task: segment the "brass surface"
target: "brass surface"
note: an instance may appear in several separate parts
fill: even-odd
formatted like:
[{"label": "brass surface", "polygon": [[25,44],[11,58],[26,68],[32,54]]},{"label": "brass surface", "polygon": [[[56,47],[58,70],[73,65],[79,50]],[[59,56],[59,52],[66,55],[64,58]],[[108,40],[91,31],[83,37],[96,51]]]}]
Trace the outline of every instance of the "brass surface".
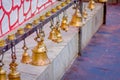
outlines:
[{"label": "brass surface", "polygon": [[100,0],[98,1],[104,3],[108,1],[109,0]]},{"label": "brass surface", "polygon": [[7,80],[6,71],[3,70],[1,66],[0,68],[0,80]]},{"label": "brass surface", "polygon": [[17,31],[18,34],[20,35],[24,34],[24,29],[23,28],[19,28]]},{"label": "brass surface", "polygon": [[26,24],[25,28],[28,29],[32,29],[32,25],[33,24],[29,23],[27,24]]},{"label": "brass surface", "polygon": [[61,5],[63,7],[67,4],[64,2],[62,2]]},{"label": "brass surface", "polygon": [[84,11],[82,13],[82,17],[85,19],[87,19],[88,14],[87,13],[85,8]]},{"label": "brass surface", "polygon": [[41,21],[45,20],[45,16],[43,15],[39,17],[40,22]]},{"label": "brass surface", "polygon": [[48,39],[53,40],[51,41],[56,41],[57,40],[56,29],[57,28],[53,27],[50,32],[49,35]]},{"label": "brass surface", "polygon": [[55,7],[57,8],[55,9],[60,10],[62,8],[61,5],[59,5]]},{"label": "brass surface", "polygon": [[33,20],[32,24],[35,25],[37,25],[39,23],[39,19],[34,19],[36,20]]},{"label": "brass surface", "polygon": [[94,0],[90,0],[88,4],[88,8],[91,10],[93,10],[95,7],[95,1]]},{"label": "brass surface", "polygon": [[55,42],[59,43],[63,41],[60,30],[60,27],[56,27],[56,31],[55,31],[57,38],[55,41]]},{"label": "brass surface", "polygon": [[5,40],[0,40],[0,47],[6,46],[4,45],[6,44]]},{"label": "brass surface", "polygon": [[68,31],[68,28],[69,26],[67,22],[68,22],[67,17],[68,16],[63,16],[60,28],[65,31]]},{"label": "brass surface", "polygon": [[82,25],[82,18],[79,16],[80,12],[79,14],[78,9],[76,9],[74,14],[73,14],[72,18],[70,22],[70,25],[74,27],[82,27],[83,23]]},{"label": "brass surface", "polygon": [[8,40],[14,40],[15,38],[15,34],[12,34],[8,35]]},{"label": "brass surface", "polygon": [[47,12],[46,12],[45,16],[47,17],[51,16],[51,12],[49,11]]},{"label": "brass surface", "polygon": [[16,67],[18,66],[15,62],[11,62],[9,66],[10,66],[10,70],[11,70],[9,74],[8,75],[9,80],[20,80],[20,73],[16,71]]},{"label": "brass surface", "polygon": [[55,8],[54,8],[50,11],[53,13],[54,13],[58,10]]},{"label": "brass surface", "polygon": [[47,53],[46,46],[44,43],[44,39],[41,39],[40,41],[36,39],[37,43],[37,47],[36,45],[32,50],[32,60],[31,64],[37,66],[42,66],[46,65],[50,63],[50,61],[48,57],[46,51]]}]

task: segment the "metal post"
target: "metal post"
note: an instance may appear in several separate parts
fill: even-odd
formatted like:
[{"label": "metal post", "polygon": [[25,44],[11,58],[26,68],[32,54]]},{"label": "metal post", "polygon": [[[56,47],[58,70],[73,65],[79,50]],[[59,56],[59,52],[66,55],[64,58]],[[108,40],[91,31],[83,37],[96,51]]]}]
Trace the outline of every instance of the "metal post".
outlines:
[{"label": "metal post", "polygon": [[[82,28],[80,26],[78,33],[78,49],[79,53],[78,51],[78,56],[81,56],[82,52],[81,45],[82,31]],[[78,0],[79,4],[79,10],[82,15],[82,13],[83,1],[82,0]]]},{"label": "metal post", "polygon": [[103,13],[103,24],[106,24],[106,16],[107,10],[107,6],[106,2],[104,3],[103,4],[104,8]]}]

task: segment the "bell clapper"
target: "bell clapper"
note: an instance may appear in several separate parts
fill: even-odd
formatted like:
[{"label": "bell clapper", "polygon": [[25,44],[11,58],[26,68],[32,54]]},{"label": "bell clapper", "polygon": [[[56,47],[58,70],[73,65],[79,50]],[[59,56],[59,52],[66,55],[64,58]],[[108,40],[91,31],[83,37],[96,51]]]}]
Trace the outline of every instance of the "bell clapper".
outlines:
[{"label": "bell clapper", "polygon": [[7,80],[6,72],[7,71],[3,70],[4,63],[3,62],[3,58],[4,54],[2,53],[0,53],[0,80]]},{"label": "bell clapper", "polygon": [[9,80],[22,80],[20,78],[20,74],[21,73],[17,72],[17,68],[18,64],[16,62],[16,52],[15,47],[11,41],[11,47],[12,45],[11,50],[12,54],[11,55],[12,60],[10,64],[9,63],[10,69],[10,73],[8,75]]},{"label": "bell clapper", "polygon": [[26,46],[26,42],[24,38],[24,43],[22,48],[24,51],[22,55],[22,57],[21,62],[26,64],[30,63],[30,57],[28,53],[27,54],[28,47]]}]

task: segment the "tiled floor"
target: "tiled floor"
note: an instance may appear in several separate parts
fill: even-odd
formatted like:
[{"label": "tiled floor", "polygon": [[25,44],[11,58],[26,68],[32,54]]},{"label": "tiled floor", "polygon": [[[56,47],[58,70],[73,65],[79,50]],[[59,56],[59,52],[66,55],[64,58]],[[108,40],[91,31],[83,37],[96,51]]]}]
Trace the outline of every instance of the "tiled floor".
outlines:
[{"label": "tiled floor", "polygon": [[77,58],[74,62],[70,68],[65,74],[61,80],[120,80],[120,4],[116,5],[108,5],[107,8],[107,21],[106,25],[103,25],[99,30],[93,37],[88,45],[83,51],[83,53],[81,57],[77,57]]}]

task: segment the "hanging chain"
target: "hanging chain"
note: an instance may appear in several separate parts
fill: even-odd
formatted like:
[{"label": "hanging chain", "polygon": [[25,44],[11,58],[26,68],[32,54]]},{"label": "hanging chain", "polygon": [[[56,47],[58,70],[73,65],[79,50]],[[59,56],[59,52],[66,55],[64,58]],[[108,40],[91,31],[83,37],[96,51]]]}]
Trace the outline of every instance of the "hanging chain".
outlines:
[{"label": "hanging chain", "polygon": [[0,66],[1,68],[4,64],[3,61],[4,53],[3,55],[1,51],[0,53]]},{"label": "hanging chain", "polygon": [[16,50],[15,46],[13,42],[11,42],[11,49],[12,55],[11,53],[12,62],[15,62],[16,60]]},{"label": "hanging chain", "polygon": [[24,38],[23,42],[24,40],[22,49],[26,52],[28,49],[26,45],[26,42]]},{"label": "hanging chain", "polygon": [[52,29],[54,25],[54,20],[52,18],[50,21],[51,24],[50,27]]}]

